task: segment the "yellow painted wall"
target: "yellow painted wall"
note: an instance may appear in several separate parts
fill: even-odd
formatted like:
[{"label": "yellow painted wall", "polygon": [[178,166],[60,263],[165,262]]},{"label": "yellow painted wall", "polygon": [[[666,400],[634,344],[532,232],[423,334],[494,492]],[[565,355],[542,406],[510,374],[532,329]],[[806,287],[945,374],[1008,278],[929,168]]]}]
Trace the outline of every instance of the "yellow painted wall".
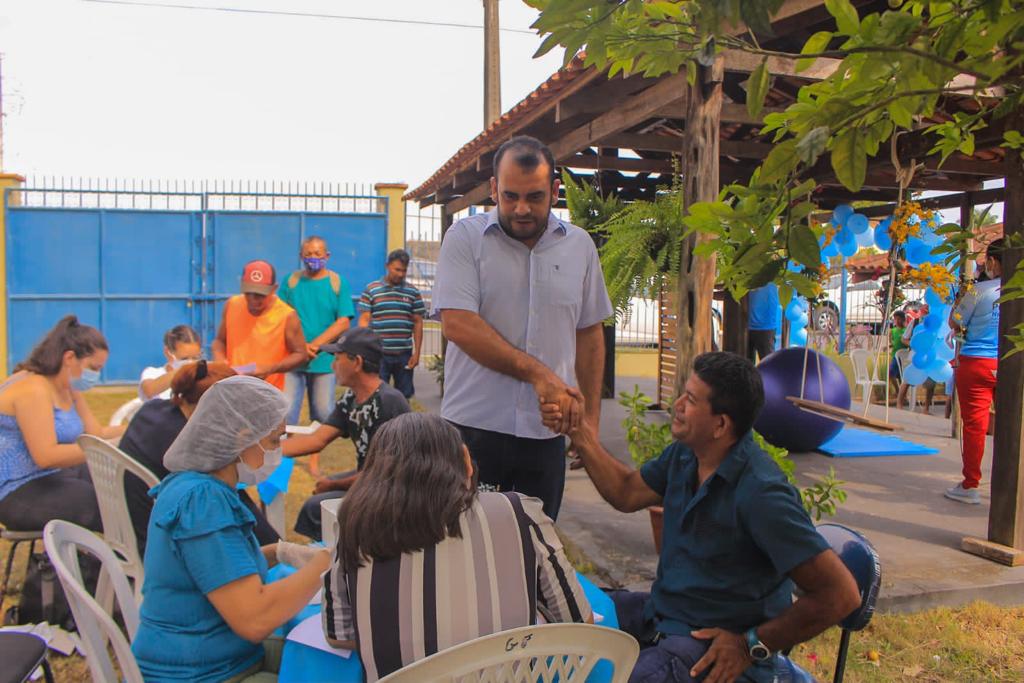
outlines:
[{"label": "yellow painted wall", "polygon": [[[0,173],[0,376],[6,377],[10,371],[7,365],[8,350],[7,325],[6,256],[6,189],[20,187],[24,181],[24,177],[16,174]],[[16,196],[11,205],[17,205]]]},{"label": "yellow painted wall", "polygon": [[387,246],[388,252],[400,248],[405,248],[406,207],[402,198],[409,185],[402,183],[376,183],[374,188],[378,195],[388,198],[387,206],[388,214],[388,231]]},{"label": "yellow painted wall", "polygon": [[617,351],[615,359],[615,370],[616,376],[655,378],[657,377],[658,354],[657,350],[644,350],[642,351]]}]

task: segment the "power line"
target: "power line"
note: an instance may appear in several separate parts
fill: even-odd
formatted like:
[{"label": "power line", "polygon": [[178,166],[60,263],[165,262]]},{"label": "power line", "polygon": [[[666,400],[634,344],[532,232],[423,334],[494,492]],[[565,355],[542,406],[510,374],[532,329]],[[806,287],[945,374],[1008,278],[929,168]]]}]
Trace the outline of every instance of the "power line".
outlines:
[{"label": "power line", "polygon": [[[85,2],[119,5],[137,7],[161,8],[241,14],[271,15],[310,18],[387,23],[459,28],[466,28],[482,30],[483,25],[466,24],[450,22],[438,22],[422,20],[385,18],[379,17],[367,17],[281,10],[268,10],[228,7],[210,7],[182,4],[158,2],[137,2],[129,0],[81,0]],[[527,30],[502,28],[503,32],[526,34],[536,36],[535,32]]]}]

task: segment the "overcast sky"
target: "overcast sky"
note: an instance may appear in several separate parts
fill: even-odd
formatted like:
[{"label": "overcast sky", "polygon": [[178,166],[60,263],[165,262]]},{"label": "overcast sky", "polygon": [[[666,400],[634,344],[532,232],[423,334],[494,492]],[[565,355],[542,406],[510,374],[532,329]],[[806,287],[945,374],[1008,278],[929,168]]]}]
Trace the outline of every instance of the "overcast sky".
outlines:
[{"label": "overcast sky", "polygon": [[[359,182],[404,181],[415,187],[482,129],[483,29],[145,6],[154,3],[482,25],[482,0],[127,0],[122,5],[84,0],[5,0],[0,5],[0,52],[3,56],[4,168],[8,172],[120,178],[206,178]],[[502,104],[506,111],[560,67],[561,51],[533,60],[537,36],[505,30],[501,32]],[[501,28],[527,30],[536,13],[518,0],[500,0]]]}]

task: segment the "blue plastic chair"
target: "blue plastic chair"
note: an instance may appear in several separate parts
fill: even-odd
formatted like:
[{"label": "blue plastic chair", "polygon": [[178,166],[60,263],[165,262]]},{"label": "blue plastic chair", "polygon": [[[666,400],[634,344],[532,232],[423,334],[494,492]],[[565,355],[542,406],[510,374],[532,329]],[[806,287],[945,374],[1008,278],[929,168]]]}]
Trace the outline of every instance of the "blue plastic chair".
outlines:
[{"label": "blue plastic chair", "polygon": [[[869,541],[860,533],[841,525],[828,523],[819,525],[817,529],[854,577],[861,595],[861,606],[840,622],[841,635],[837,659],[833,677],[833,683],[842,683],[844,676],[851,633],[862,629],[867,626],[873,615],[881,581],[881,571],[878,555]],[[814,682],[814,678],[790,660],[785,659],[791,679],[797,683]]]}]

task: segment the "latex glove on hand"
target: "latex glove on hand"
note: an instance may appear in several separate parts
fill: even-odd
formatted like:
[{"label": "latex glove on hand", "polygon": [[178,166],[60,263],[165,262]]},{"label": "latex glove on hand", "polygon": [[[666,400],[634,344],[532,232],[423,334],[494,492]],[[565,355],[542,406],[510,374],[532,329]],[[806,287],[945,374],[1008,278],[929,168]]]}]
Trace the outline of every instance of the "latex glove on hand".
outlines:
[{"label": "latex glove on hand", "polygon": [[314,559],[318,554],[326,551],[322,548],[298,544],[284,541],[278,541],[276,545],[276,556],[278,563],[288,565],[296,569],[300,569]]}]

